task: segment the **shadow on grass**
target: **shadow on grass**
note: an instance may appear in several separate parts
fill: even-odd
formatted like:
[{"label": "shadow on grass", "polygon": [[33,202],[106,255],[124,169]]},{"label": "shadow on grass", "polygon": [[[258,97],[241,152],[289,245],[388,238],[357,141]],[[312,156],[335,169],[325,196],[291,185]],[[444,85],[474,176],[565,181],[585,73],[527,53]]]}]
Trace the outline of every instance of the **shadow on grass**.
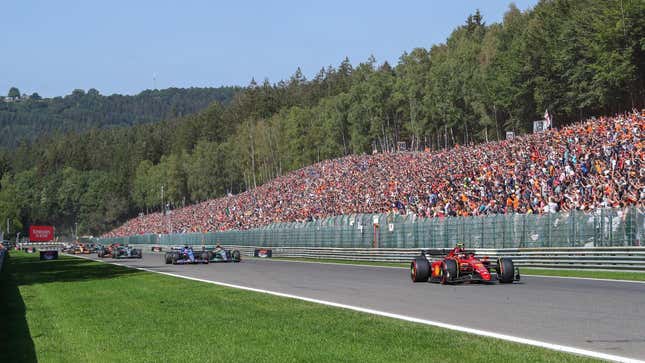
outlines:
[{"label": "shadow on grass", "polygon": [[18,288],[18,285],[13,276],[9,258],[5,263],[3,272],[0,272],[0,356],[2,356],[2,361],[13,362],[37,362],[34,344],[29,331],[29,327],[26,318],[26,310],[24,302]]},{"label": "shadow on grass", "polygon": [[69,257],[62,257],[58,260],[48,261],[40,261],[37,255],[30,255],[18,252],[13,254],[5,262],[3,270],[0,274],[0,361],[7,362],[38,362],[26,315],[27,308],[19,289],[23,285],[57,282],[85,281],[111,278],[139,273],[140,271],[117,266]]},{"label": "shadow on grass", "polygon": [[40,261],[37,255],[29,255],[22,253],[14,253],[8,261],[8,266],[5,266],[5,274],[9,273],[13,274],[18,285],[26,285],[53,282],[60,282],[81,281],[101,279],[108,279],[126,275],[141,273],[139,270],[78,258],[62,256],[57,260],[45,261]]}]

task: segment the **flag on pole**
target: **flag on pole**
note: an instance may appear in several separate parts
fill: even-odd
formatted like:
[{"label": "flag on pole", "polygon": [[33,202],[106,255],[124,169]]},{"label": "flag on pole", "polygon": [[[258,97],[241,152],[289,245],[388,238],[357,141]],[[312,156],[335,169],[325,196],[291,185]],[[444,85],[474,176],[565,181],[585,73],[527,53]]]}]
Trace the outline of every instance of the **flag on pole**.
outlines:
[{"label": "flag on pole", "polygon": [[548,109],[547,109],[544,116],[546,123],[545,128],[547,129],[551,128],[551,118],[548,112]]}]

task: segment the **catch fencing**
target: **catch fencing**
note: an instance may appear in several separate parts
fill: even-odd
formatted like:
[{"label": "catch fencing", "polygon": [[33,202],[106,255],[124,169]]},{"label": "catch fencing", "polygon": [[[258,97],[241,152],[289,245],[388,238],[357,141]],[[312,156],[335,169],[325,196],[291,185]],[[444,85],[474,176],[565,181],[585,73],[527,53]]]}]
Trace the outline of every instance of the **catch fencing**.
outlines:
[{"label": "catch fencing", "polygon": [[225,245],[269,247],[375,248],[408,249],[435,248],[446,248],[454,246],[458,241],[464,242],[468,248],[478,249],[604,247],[628,247],[641,246],[645,229],[645,214],[637,207],[616,209],[599,209],[588,213],[577,211],[541,214],[512,214],[481,216],[434,218],[420,218],[413,215],[383,214],[368,214],[342,215],[305,223],[277,223],[261,228],[249,230],[238,230],[204,233],[184,233],[161,235],[152,234],[113,238],[99,238],[98,243],[111,243],[163,245],[212,245],[218,243]]}]

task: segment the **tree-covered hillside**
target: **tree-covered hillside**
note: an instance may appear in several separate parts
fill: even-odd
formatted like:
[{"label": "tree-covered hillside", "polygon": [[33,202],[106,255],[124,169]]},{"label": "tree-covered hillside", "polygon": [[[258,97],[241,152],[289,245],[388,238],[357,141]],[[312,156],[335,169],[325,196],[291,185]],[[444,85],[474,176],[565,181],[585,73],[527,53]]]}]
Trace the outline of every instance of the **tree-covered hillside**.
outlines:
[{"label": "tree-covered hillside", "polygon": [[43,99],[36,92],[30,96],[21,96],[19,89],[12,87],[0,101],[0,147],[14,148],[22,141],[32,141],[41,136],[55,133],[80,132],[92,129],[127,126],[158,121],[190,114],[200,111],[215,101],[225,103],[229,102],[236,89],[232,87],[210,88],[191,88],[187,89],[173,88],[161,90],[147,90],[133,96],[116,95],[104,96],[95,89],[91,89],[86,92],[79,89],[64,97]]},{"label": "tree-covered hillside", "polygon": [[397,64],[379,63],[373,58],[354,66],[346,59],[335,67],[325,67],[309,81],[298,70],[290,79],[274,83],[253,81],[225,105],[213,104],[202,112],[157,123],[45,137],[32,145],[22,145],[11,151],[0,152],[0,222],[9,218],[17,229],[32,223],[52,223],[67,231],[77,220],[81,234],[105,232],[132,216],[161,208],[166,203],[173,207],[249,189],[295,169],[322,160],[348,155],[393,150],[400,140],[413,149],[437,149],[505,138],[505,131],[529,132],[533,121],[541,119],[548,108],[556,127],[594,115],[611,114],[645,106],[645,2],[638,0],[542,0],[533,9],[523,12],[511,5],[502,23],[488,24],[477,10],[441,44],[402,54]]}]

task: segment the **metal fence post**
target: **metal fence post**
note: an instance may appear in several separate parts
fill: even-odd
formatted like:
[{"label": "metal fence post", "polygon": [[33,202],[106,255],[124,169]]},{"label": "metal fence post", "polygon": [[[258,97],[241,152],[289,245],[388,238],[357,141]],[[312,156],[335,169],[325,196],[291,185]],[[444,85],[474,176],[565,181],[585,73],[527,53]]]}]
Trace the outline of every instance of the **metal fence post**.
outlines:
[{"label": "metal fence post", "polygon": [[551,230],[552,226],[551,219],[551,213],[547,213],[548,232],[547,245],[547,247],[551,247],[552,245],[552,239],[551,241],[552,235]]},{"label": "metal fence post", "polygon": [[575,246],[576,238],[576,228],[575,230],[576,224],[576,210],[572,209],[569,215],[569,219],[571,224],[570,246],[573,247]]}]

